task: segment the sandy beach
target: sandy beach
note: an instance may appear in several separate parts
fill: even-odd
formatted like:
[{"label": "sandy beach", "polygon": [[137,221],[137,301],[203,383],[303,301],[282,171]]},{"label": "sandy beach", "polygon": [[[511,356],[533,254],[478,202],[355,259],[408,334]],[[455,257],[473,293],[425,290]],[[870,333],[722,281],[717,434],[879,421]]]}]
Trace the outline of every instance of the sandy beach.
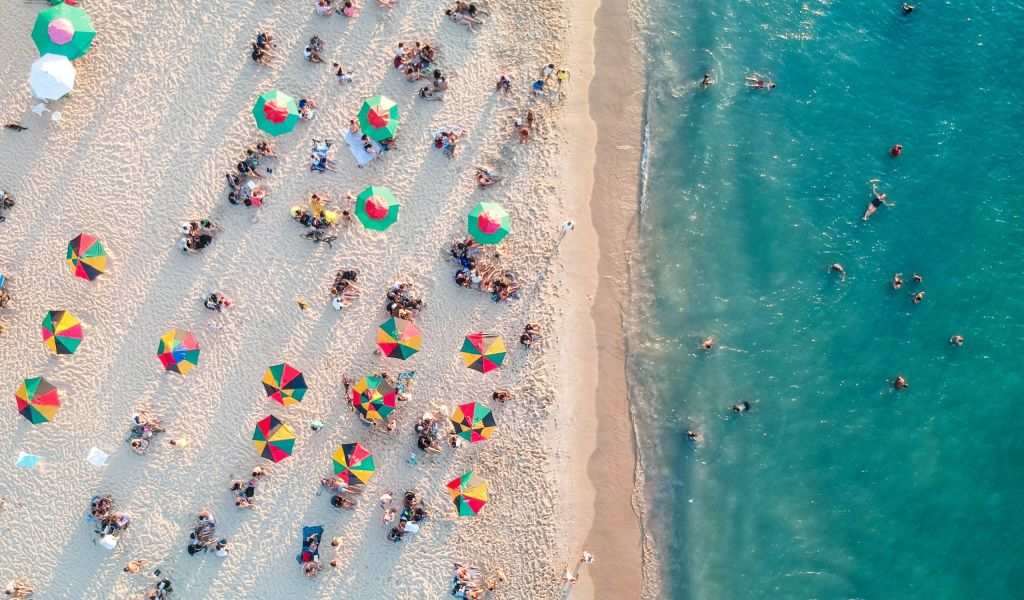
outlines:
[{"label": "sandy beach", "polygon": [[[506,572],[509,580],[493,597],[635,597],[640,589],[640,532],[631,503],[634,456],[626,400],[616,291],[604,292],[625,228],[612,223],[609,200],[632,212],[636,175],[626,159],[610,180],[594,179],[605,150],[625,145],[634,165],[640,142],[609,141],[601,125],[629,104],[606,103],[595,90],[594,7],[546,0],[530,4],[493,4],[478,33],[448,21],[442,3],[399,2],[390,10],[368,3],[353,17],[316,15],[313,4],[243,0],[220,12],[200,2],[127,6],[99,0],[84,4],[98,32],[91,51],[78,61],[76,90],[39,117],[25,79],[38,54],[28,33],[44,4],[6,1],[0,88],[4,122],[20,122],[28,131],[0,130],[0,186],[18,199],[0,227],[0,272],[7,273],[14,306],[0,311],[0,388],[12,396],[23,378],[42,376],[58,387],[63,406],[52,422],[33,425],[17,413],[11,397],[0,421],[0,522],[4,527],[0,579],[26,581],[40,598],[142,598],[151,579],[121,572],[127,560],[144,560],[174,582],[175,598],[448,597],[454,561]],[[466,228],[466,214],[480,201],[500,202],[511,214],[511,233],[498,247],[502,263],[522,284],[521,299],[503,304],[454,283],[448,247]],[[261,209],[229,205],[224,176],[262,134],[251,113],[258,95],[275,88],[318,102],[316,118],[271,141],[279,156],[264,180],[268,201]],[[304,240],[287,210],[315,192],[336,202],[373,184],[390,187],[402,206],[398,222],[384,233],[340,225],[333,247]],[[342,382],[380,371],[415,371],[412,399],[397,406],[398,430],[391,435],[368,432],[349,408]],[[432,456],[418,452],[413,426],[424,411],[450,414],[456,405],[473,400],[492,407],[498,426],[491,440]],[[397,150],[360,169],[340,138],[364,100],[378,93],[396,99],[402,113]],[[374,355],[377,326],[386,320],[385,293],[395,281],[411,282],[427,305],[415,322],[423,333],[423,350],[405,362]],[[373,453],[377,468],[354,512],[334,509],[317,481],[331,475],[331,453],[347,442],[359,442]],[[390,63],[399,42],[431,42],[450,85],[443,102],[425,102]],[[387,491],[415,490],[435,516],[397,544],[387,540],[376,498]],[[39,325],[47,311],[69,309],[84,323],[84,342],[73,356],[52,357],[40,341]],[[134,520],[113,552],[101,548],[86,516],[90,497],[108,493]],[[182,376],[165,373],[155,355],[159,337],[174,327],[193,331],[203,350],[197,368]],[[307,579],[296,561],[303,526],[324,525],[326,539],[340,538],[339,567]],[[91,283],[72,277],[64,259],[67,242],[83,231],[100,238],[109,255],[109,271]],[[498,372],[483,374],[467,369],[458,354],[464,336],[475,331],[501,333],[511,352]],[[277,464],[259,458],[250,441],[256,422],[271,413],[291,425],[297,436],[294,455]],[[260,381],[267,367],[282,361],[303,370],[310,390],[301,404],[283,407],[267,398]],[[490,500],[478,516],[456,518],[444,483],[471,469],[488,482]],[[231,550],[226,558],[185,553],[189,530],[201,509],[211,510]],[[141,457],[123,443],[133,414],[142,408],[159,417],[168,431]],[[207,216],[224,229],[200,255],[185,254],[175,246],[182,223]],[[268,471],[252,510],[236,509],[227,483],[260,464]],[[331,308],[328,287],[339,269],[358,269],[362,297],[340,312]],[[573,73],[562,94],[532,99],[528,86],[549,61]],[[310,173],[308,155],[311,139],[334,139],[334,172]],[[431,144],[434,130],[452,126],[467,132],[457,155],[449,160]],[[277,48],[269,69],[249,59],[249,45],[258,30],[273,33]],[[561,578],[585,546],[597,557],[572,590]],[[309,64],[301,51],[312,34],[322,36],[327,64]],[[532,140],[520,145],[512,123],[531,109],[537,118]],[[221,314],[206,310],[199,298],[217,289],[237,304]],[[478,189],[473,166],[484,165],[505,175],[500,185]],[[545,337],[529,350],[516,343],[527,322],[539,322]],[[111,454],[107,466],[97,469],[84,460],[93,446]],[[13,466],[19,451],[44,457],[32,471]],[[494,81],[504,71],[515,83],[507,98],[495,92]],[[329,65],[334,59],[355,75],[352,83],[339,83]],[[515,399],[502,405],[490,400],[494,390],[508,389]],[[560,225],[569,218],[578,227],[559,245]]]}]

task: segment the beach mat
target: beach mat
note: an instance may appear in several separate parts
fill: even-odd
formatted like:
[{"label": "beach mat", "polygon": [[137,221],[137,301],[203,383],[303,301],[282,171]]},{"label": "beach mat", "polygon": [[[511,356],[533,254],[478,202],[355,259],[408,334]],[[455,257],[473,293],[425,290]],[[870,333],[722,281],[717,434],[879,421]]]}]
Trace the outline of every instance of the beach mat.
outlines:
[{"label": "beach mat", "polygon": [[[345,140],[359,167],[361,167],[373,161],[376,157],[364,149],[361,134],[348,131],[345,134]],[[379,155],[381,151],[381,147],[379,143],[371,139],[370,142]]]}]

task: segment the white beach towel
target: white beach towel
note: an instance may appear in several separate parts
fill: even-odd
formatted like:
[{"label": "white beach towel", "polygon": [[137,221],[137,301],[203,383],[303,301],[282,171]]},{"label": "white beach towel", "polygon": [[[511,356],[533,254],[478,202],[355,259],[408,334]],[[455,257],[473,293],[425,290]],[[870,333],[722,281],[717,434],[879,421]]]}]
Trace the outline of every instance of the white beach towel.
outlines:
[{"label": "white beach towel", "polygon": [[[362,167],[376,159],[375,156],[363,148],[363,143],[361,139],[362,134],[346,131],[345,136],[345,140],[351,152],[355,158],[359,167]],[[372,145],[379,155],[381,151],[381,145],[374,140],[370,140]]]}]

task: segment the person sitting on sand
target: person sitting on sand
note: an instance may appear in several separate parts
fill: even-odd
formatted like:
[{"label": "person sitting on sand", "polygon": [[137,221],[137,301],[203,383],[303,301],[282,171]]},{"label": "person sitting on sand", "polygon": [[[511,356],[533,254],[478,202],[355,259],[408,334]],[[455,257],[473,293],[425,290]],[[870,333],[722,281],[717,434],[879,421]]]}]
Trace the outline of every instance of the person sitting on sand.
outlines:
[{"label": "person sitting on sand", "polygon": [[316,7],[316,11],[318,15],[323,16],[328,16],[334,12],[334,8],[331,0],[319,0]]},{"label": "person sitting on sand", "polygon": [[419,98],[430,101],[443,101],[443,97],[442,94],[425,86],[419,90]]},{"label": "person sitting on sand", "polygon": [[299,100],[297,104],[299,111],[300,118],[304,120],[311,120],[315,117],[318,106],[312,99],[303,98]]},{"label": "person sitting on sand", "polygon": [[255,147],[256,151],[263,157],[275,159],[278,158],[272,146],[265,140],[260,139],[256,141]]},{"label": "person sitting on sand", "polygon": [[316,577],[320,572],[322,565],[318,562],[308,562],[303,564],[303,574],[308,577]]},{"label": "person sitting on sand", "polygon": [[503,177],[502,175],[492,172],[487,169],[479,167],[476,167],[476,179],[478,187],[488,187],[500,181]]},{"label": "person sitting on sand", "polygon": [[251,56],[252,60],[264,66],[270,66],[269,61],[273,58],[273,54],[269,50],[269,44],[261,46],[258,42],[253,42],[252,47]]},{"label": "person sitting on sand", "polygon": [[483,16],[488,14],[487,12],[481,9],[474,4],[465,2],[461,0],[456,0],[454,8],[455,12],[475,17]]},{"label": "person sitting on sand", "polygon": [[878,191],[878,186],[879,180],[875,179],[870,181],[872,188],[872,197],[861,220],[866,221],[876,212],[878,208],[884,205],[890,207],[895,205],[895,203],[889,202],[886,201],[887,195]]},{"label": "person sitting on sand", "polygon": [[334,69],[336,69],[335,75],[340,83],[349,83],[353,81],[353,77],[351,72],[345,73],[342,66],[337,62],[333,62],[332,65]]},{"label": "person sitting on sand", "polygon": [[526,347],[529,348],[541,339],[540,326],[534,323],[530,323],[525,326],[524,331],[520,338],[520,343]]},{"label": "person sitting on sand", "polygon": [[345,0],[341,10],[341,14],[346,17],[350,18],[355,16],[357,8],[354,3],[349,0]]},{"label": "person sitting on sand", "polygon": [[466,26],[471,32],[476,32],[478,26],[482,25],[483,22],[467,14],[458,12],[449,9],[444,12],[449,18],[452,21],[458,24]]},{"label": "person sitting on sand", "polygon": [[6,586],[4,590],[5,595],[11,597],[21,599],[31,598],[34,590],[29,586],[15,580],[9,582]]},{"label": "person sitting on sand", "polygon": [[512,88],[512,82],[509,76],[505,74],[501,74],[498,79],[496,83],[496,90],[502,92],[502,94],[507,95],[509,94]]},{"label": "person sitting on sand", "polygon": [[317,34],[310,39],[309,43],[304,50],[304,57],[307,61],[315,63],[323,62],[320,52],[323,44],[322,40]]},{"label": "person sitting on sand", "polygon": [[775,88],[776,86],[772,81],[766,80],[755,74],[745,77],[745,83],[746,87],[768,91]]}]

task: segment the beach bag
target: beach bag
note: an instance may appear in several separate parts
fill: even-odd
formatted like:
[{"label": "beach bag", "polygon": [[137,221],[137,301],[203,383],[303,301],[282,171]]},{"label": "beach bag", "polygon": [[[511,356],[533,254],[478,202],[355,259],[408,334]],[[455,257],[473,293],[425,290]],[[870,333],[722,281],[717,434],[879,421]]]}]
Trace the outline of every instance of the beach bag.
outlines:
[{"label": "beach bag", "polygon": [[112,550],[116,547],[118,540],[117,536],[112,535],[108,534],[102,536],[99,541],[99,545],[103,547],[108,550]]}]

